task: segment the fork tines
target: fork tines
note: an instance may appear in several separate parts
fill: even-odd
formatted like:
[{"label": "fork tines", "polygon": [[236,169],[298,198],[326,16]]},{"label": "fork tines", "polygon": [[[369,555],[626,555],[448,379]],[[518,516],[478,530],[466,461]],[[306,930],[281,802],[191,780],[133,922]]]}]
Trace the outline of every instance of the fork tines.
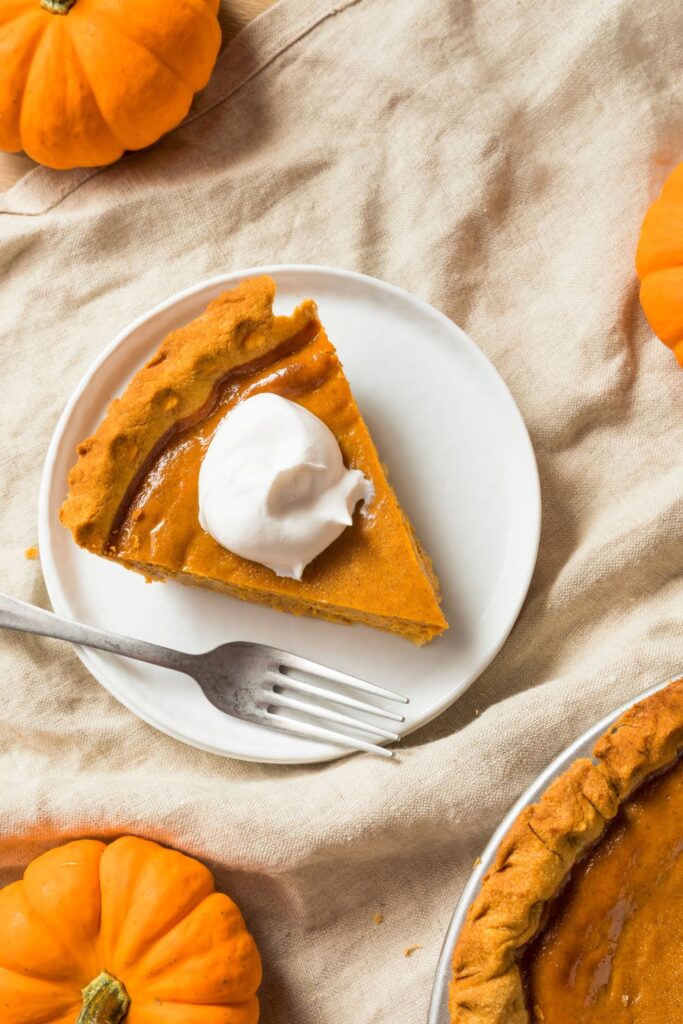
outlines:
[{"label": "fork tines", "polygon": [[[330,683],[404,704],[410,702],[404,696],[333,669],[328,668],[286,652],[277,651],[275,662],[268,676],[268,683],[272,685],[266,692],[268,702],[264,712],[272,726],[301,735],[329,741],[353,749],[374,753],[387,758],[394,757],[394,752],[384,747],[325,725],[336,725],[386,741],[395,741],[400,738],[397,733],[336,709],[334,705],[378,718],[401,723],[405,721],[405,716],[320,684]],[[291,717],[270,708],[291,710],[297,713],[297,718]],[[318,725],[305,720],[302,715],[322,723]],[[300,678],[301,674],[313,678],[315,682]]]}]

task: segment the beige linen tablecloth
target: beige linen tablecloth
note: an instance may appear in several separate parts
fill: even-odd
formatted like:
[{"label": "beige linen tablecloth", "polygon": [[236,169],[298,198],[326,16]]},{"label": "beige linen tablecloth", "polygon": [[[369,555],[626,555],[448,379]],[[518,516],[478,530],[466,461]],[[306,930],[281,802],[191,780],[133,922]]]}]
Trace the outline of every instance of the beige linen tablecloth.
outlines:
[{"label": "beige linen tablecloth", "polygon": [[232,762],[187,748],[140,723],[93,680],[69,648],[12,633],[0,636],[0,882],[17,877],[27,860],[60,838],[131,831],[160,839],[206,859],[241,906],[264,954],[263,1019],[268,1024],[421,1024],[444,930],[473,861],[507,807],[566,742],[618,703],[682,667],[683,374],[668,351],[652,338],[639,309],[632,260],[641,217],[670,167],[683,156],[682,6],[674,0],[544,1],[282,0],[229,46],[186,123],[154,148],[100,172],[33,172],[0,200],[0,260],[2,287],[0,405],[2,589],[35,603],[47,602],[38,563],[24,560],[24,548],[34,542],[38,486],[46,446],[65,401],[90,362],[126,323],[175,291],[221,271],[270,262],[316,262],[361,270],[403,286],[443,310],[470,333],[505,377],[527,421],[539,464],[545,512],[537,570],[519,621],[497,660],[448,713],[404,742],[398,764],[361,756],[316,768],[275,768]]}]

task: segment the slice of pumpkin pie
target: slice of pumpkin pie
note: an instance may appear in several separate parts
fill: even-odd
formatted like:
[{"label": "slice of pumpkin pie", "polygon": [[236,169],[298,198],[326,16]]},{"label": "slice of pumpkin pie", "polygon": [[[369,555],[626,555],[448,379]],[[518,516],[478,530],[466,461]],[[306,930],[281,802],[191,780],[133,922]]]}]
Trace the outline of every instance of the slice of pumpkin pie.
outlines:
[{"label": "slice of pumpkin pie", "polygon": [[424,644],[448,628],[440,607],[436,575],[387,479],[378,455],[313,301],[305,300],[290,317],[273,315],[274,282],[268,277],[251,278],[216,298],[199,318],[168,335],[150,361],[136,374],[121,397],[113,401],[95,433],[78,445],[78,460],[69,473],[69,493],[59,515],[80,546],[155,580],[172,579],[280,610],[345,623],[362,623]]}]

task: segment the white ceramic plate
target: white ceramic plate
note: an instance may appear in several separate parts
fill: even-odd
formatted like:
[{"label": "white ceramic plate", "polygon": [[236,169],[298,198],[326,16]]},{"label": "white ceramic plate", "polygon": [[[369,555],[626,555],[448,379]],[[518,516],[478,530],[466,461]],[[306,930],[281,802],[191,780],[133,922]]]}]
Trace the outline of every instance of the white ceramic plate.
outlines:
[{"label": "white ceramic plate", "polygon": [[538,800],[553,780],[566,771],[576,758],[592,756],[593,748],[598,739],[619,717],[636,703],[649,697],[682,676],[670,677],[644,691],[599,721],[571,744],[543,771],[529,788],[517,801],[506,815],[492,836],[473,871],[457,905],[444,941],[435,977],[430,1004],[427,1024],[450,1024],[448,1004],[448,993],[451,977],[451,967],[454,949],[464,923],[468,909],[479,892],[484,876],[492,865],[501,842],[522,810]]},{"label": "white ceramic plate", "polygon": [[[121,332],[91,367],[67,405],[50,444],[41,487],[39,527],[40,554],[49,596],[57,613],[132,636],[194,652],[237,638],[273,644],[409,695],[405,733],[425,723],[450,705],[490,663],[512,628],[527,591],[536,558],[540,528],[540,495],[536,464],[525,426],[509,391],[486,357],[458,327],[430,306],[399,289],[369,277],[345,271],[313,266],[274,266],[234,272],[202,283],[170,298]],[[315,298],[399,497],[438,571],[451,630],[424,649],[361,626],[348,627],[298,618],[173,583],[148,585],[137,575],[80,550],[57,518],[76,444],[95,429],[111,399],[120,392],[169,331],[195,318],[213,297],[250,275],[269,272],[277,282],[276,312],[290,312],[303,297]],[[209,704],[194,682],[185,676],[81,648],[78,654],[94,676],[137,716],[166,733],[205,750],[242,759],[288,763],[327,761],[348,752],[338,747],[283,734],[229,718]]]}]

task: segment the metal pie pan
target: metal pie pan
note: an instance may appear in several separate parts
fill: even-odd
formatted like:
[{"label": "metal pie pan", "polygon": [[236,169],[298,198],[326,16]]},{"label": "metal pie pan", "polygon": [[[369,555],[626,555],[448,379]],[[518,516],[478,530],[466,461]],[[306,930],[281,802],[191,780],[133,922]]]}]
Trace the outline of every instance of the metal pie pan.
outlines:
[{"label": "metal pie pan", "polygon": [[647,689],[600,720],[563,751],[537,778],[511,808],[493,834],[469,879],[458,902],[446,934],[435,975],[427,1020],[427,1024],[450,1024],[448,1005],[448,990],[451,977],[451,967],[453,952],[464,922],[469,907],[479,893],[483,877],[493,864],[499,845],[521,811],[530,804],[537,802],[550,783],[565,771],[575,759],[592,755],[593,748],[597,740],[621,715],[635,704],[651,696],[683,676],[673,676]]}]

